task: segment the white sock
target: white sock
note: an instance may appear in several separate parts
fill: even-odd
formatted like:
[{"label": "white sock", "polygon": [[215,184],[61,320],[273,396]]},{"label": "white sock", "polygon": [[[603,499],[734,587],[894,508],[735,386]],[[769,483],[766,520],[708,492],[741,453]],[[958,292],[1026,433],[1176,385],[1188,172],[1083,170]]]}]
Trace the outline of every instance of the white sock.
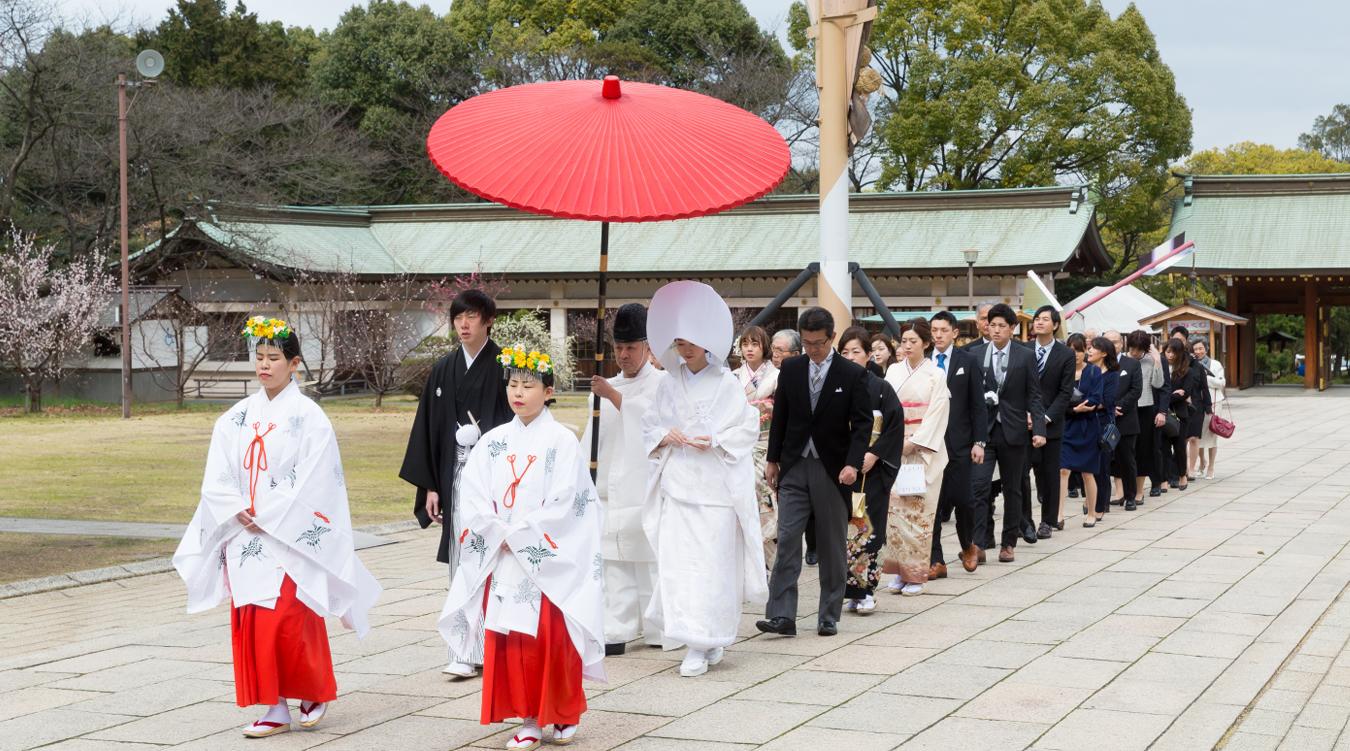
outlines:
[{"label": "white sock", "polygon": [[265,715],[258,722],[274,722],[288,724],[292,721],[289,707],[287,701],[284,697],[279,697],[279,702],[269,708]]}]

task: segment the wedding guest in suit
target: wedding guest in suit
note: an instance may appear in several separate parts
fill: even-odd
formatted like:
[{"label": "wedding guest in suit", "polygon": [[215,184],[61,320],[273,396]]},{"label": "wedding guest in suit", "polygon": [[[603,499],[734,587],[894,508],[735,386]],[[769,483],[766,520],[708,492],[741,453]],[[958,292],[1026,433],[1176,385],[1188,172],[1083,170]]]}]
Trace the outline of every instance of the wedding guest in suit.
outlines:
[{"label": "wedding guest in suit", "polygon": [[[996,466],[1002,478],[1013,478],[1003,484],[1004,506],[1003,526],[999,561],[1012,563],[1020,527],[1022,503],[1022,485],[1020,479],[1026,471],[1028,449],[1044,447],[1046,440],[1045,410],[1042,404],[1034,355],[1030,349],[1012,344],[1012,333],[1017,324],[1017,316],[1007,304],[997,304],[988,313],[989,342],[972,348],[971,352],[981,364],[984,374],[986,399],[990,412],[990,436],[986,451],[987,462],[978,466],[974,474],[975,496],[986,510],[992,505],[991,487],[993,471]],[[988,515],[981,515],[981,528],[990,523]],[[976,539],[987,537],[983,528]]]},{"label": "wedding guest in suit", "polygon": [[[1036,311],[1032,323],[1035,338],[1030,344],[1035,355],[1041,393],[1046,412],[1046,445],[1032,453],[1032,467],[1041,504],[1041,521],[1036,530],[1036,538],[1047,539],[1052,536],[1052,528],[1062,530],[1060,507],[1061,502],[1060,461],[1065,421],[1074,385],[1075,355],[1068,347],[1056,339],[1061,323],[1060,313],[1054,306],[1046,305]],[[1032,512],[1030,495],[1024,498],[1023,515],[1030,520]]]},{"label": "wedding guest in suit", "polygon": [[1189,460],[1188,445],[1193,441],[1198,443],[1208,399],[1208,389],[1205,371],[1194,358],[1185,342],[1177,338],[1173,338],[1168,341],[1165,351],[1172,375],[1171,408],[1181,425],[1178,435],[1171,440],[1171,453],[1174,464],[1173,471],[1177,477],[1178,489],[1185,490],[1189,482],[1188,465]]},{"label": "wedding guest in suit", "polygon": [[949,462],[944,471],[932,538],[930,579],[944,578],[947,572],[941,541],[941,525],[952,517],[954,511],[962,566],[969,572],[975,571],[983,554],[975,543],[976,515],[984,513],[976,505],[972,490],[972,466],[983,463],[987,439],[989,415],[983,396],[983,373],[979,361],[968,352],[955,346],[959,330],[956,317],[948,311],[940,311],[931,318],[930,327],[933,344],[930,360],[945,373],[949,395],[949,416],[945,438]]},{"label": "wedding guest in suit", "polygon": [[1141,362],[1124,349],[1124,343],[1119,332],[1113,330],[1106,332],[1105,337],[1117,352],[1123,352],[1117,359],[1120,370],[1120,380],[1116,403],[1116,424],[1122,437],[1113,457],[1113,474],[1121,484],[1122,492],[1120,502],[1127,511],[1136,510],[1138,493],[1136,455],[1136,445],[1141,429],[1138,404],[1146,387],[1143,379]]},{"label": "wedding guest in suit", "polygon": [[1158,434],[1163,415],[1158,408],[1158,396],[1163,384],[1162,368],[1151,348],[1151,337],[1144,330],[1135,330],[1125,338],[1130,359],[1139,364],[1141,389],[1137,410],[1137,423],[1139,430],[1135,446],[1136,492],[1132,500],[1139,506],[1145,503],[1147,481],[1157,476],[1156,462]]},{"label": "wedding guest in suit", "polygon": [[820,593],[817,631],[820,636],[835,636],[845,594],[846,560],[845,541],[851,502],[851,487],[856,481],[869,443],[872,422],[871,401],[866,388],[865,369],[836,355],[832,345],[836,325],[830,313],[822,308],[809,308],[798,321],[805,356],[785,359],[780,370],[768,445],[766,477],[778,491],[779,551],[772,574],[765,619],[755,623],[760,631],[785,635],[796,634],[798,580],[802,563],[800,546],[808,515],[817,518],[817,548],[820,555]]},{"label": "wedding guest in suit", "polygon": [[1104,337],[1100,336],[1091,340],[1086,355],[1089,366],[1098,368],[1102,374],[1102,402],[1096,413],[1097,420],[1096,433],[1099,442],[1098,465],[1094,471],[1097,494],[1087,498],[1088,505],[1092,506],[1095,522],[1100,521],[1109,510],[1112,489],[1111,474],[1111,464],[1115,449],[1103,438],[1106,427],[1116,425],[1118,396],[1122,387],[1120,380],[1121,372],[1114,346]]}]

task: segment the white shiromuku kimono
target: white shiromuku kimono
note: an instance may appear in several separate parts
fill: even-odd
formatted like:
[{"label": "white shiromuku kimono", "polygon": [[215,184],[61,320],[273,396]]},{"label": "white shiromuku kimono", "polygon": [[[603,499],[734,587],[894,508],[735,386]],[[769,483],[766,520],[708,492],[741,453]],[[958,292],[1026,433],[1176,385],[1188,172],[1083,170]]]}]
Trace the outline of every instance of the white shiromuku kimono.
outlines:
[{"label": "white shiromuku kimono", "polygon": [[[672,360],[666,363],[670,375],[661,385],[656,401],[643,420],[643,444],[653,464],[644,513],[644,530],[657,556],[658,580],[647,615],[661,629],[666,650],[683,645],[703,650],[730,645],[735,639],[744,601],[763,603],[768,595],[753,472],[752,450],[759,436],[758,413],[749,403],[735,375],[712,361],[696,375]],[[710,435],[712,444],[708,450],[671,446],[657,448],[662,439],[676,427],[687,437]]]},{"label": "white shiromuku kimono", "polygon": [[[188,587],[188,613],[206,611],[229,597],[235,607],[253,605],[274,608],[285,576],[296,583],[296,598],[318,615],[338,618],[361,637],[369,630],[368,613],[382,589],[356,555],[343,470],[335,435],[326,414],[292,383],[270,401],[263,388],[236,404],[216,421],[208,455],[199,506],[174,555],[173,564]],[[251,497],[261,535],[245,531],[235,515],[249,508]]]},{"label": "white shiromuku kimono", "polygon": [[585,678],[603,681],[604,636],[603,563],[601,540],[604,519],[576,436],[546,409],[527,426],[517,418],[484,434],[474,447],[464,468],[455,537],[461,548],[459,565],[438,625],[453,657],[463,663],[482,653],[484,630],[536,636],[543,597],[562,613],[571,643],[580,657]]},{"label": "white shiromuku kimono", "polygon": [[[600,426],[596,486],[605,517],[602,551],[605,560],[606,638],[607,643],[624,643],[643,636],[649,644],[660,644],[660,633],[643,622],[642,616],[650,598],[656,575],[655,555],[643,531],[642,517],[650,470],[647,454],[643,447],[642,418],[649,410],[667,373],[645,363],[633,379],[620,374],[608,380],[622,396],[622,408],[617,410],[609,399],[600,399]],[[588,453],[591,445],[591,424],[588,420],[580,445],[583,453]]]}]

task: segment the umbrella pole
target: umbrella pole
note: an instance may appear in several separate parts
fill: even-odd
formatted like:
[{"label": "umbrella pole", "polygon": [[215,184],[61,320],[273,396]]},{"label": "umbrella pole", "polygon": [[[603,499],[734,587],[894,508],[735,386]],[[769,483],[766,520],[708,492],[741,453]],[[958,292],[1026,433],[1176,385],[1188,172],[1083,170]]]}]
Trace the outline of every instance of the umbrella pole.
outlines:
[{"label": "umbrella pole", "polygon": [[[609,222],[605,221],[601,225],[601,238],[598,283],[598,303],[596,327],[595,358],[595,376],[603,376],[604,346],[604,323],[606,315],[607,278],[609,234]],[[598,444],[600,425],[600,407],[599,398],[592,393],[590,401],[592,405],[592,424],[590,454],[590,473],[593,482],[597,475]]]}]

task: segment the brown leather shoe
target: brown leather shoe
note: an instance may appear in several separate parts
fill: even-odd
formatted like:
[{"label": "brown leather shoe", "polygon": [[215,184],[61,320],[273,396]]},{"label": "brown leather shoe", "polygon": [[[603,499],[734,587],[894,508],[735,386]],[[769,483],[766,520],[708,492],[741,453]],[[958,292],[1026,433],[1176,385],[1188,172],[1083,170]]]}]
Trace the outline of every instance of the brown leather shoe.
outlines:
[{"label": "brown leather shoe", "polygon": [[941,562],[931,564],[928,579],[933,580],[947,578],[948,576],[947,566]]},{"label": "brown leather shoe", "polygon": [[1014,562],[1015,558],[1013,548],[1009,546],[1002,546],[999,555],[999,561],[1005,563]]},{"label": "brown leather shoe", "polygon": [[978,563],[987,563],[986,555],[986,551],[983,549],[978,549]]},{"label": "brown leather shoe", "polygon": [[963,568],[968,572],[975,572],[983,555],[982,551],[976,545],[972,544],[961,551],[960,558]]}]

